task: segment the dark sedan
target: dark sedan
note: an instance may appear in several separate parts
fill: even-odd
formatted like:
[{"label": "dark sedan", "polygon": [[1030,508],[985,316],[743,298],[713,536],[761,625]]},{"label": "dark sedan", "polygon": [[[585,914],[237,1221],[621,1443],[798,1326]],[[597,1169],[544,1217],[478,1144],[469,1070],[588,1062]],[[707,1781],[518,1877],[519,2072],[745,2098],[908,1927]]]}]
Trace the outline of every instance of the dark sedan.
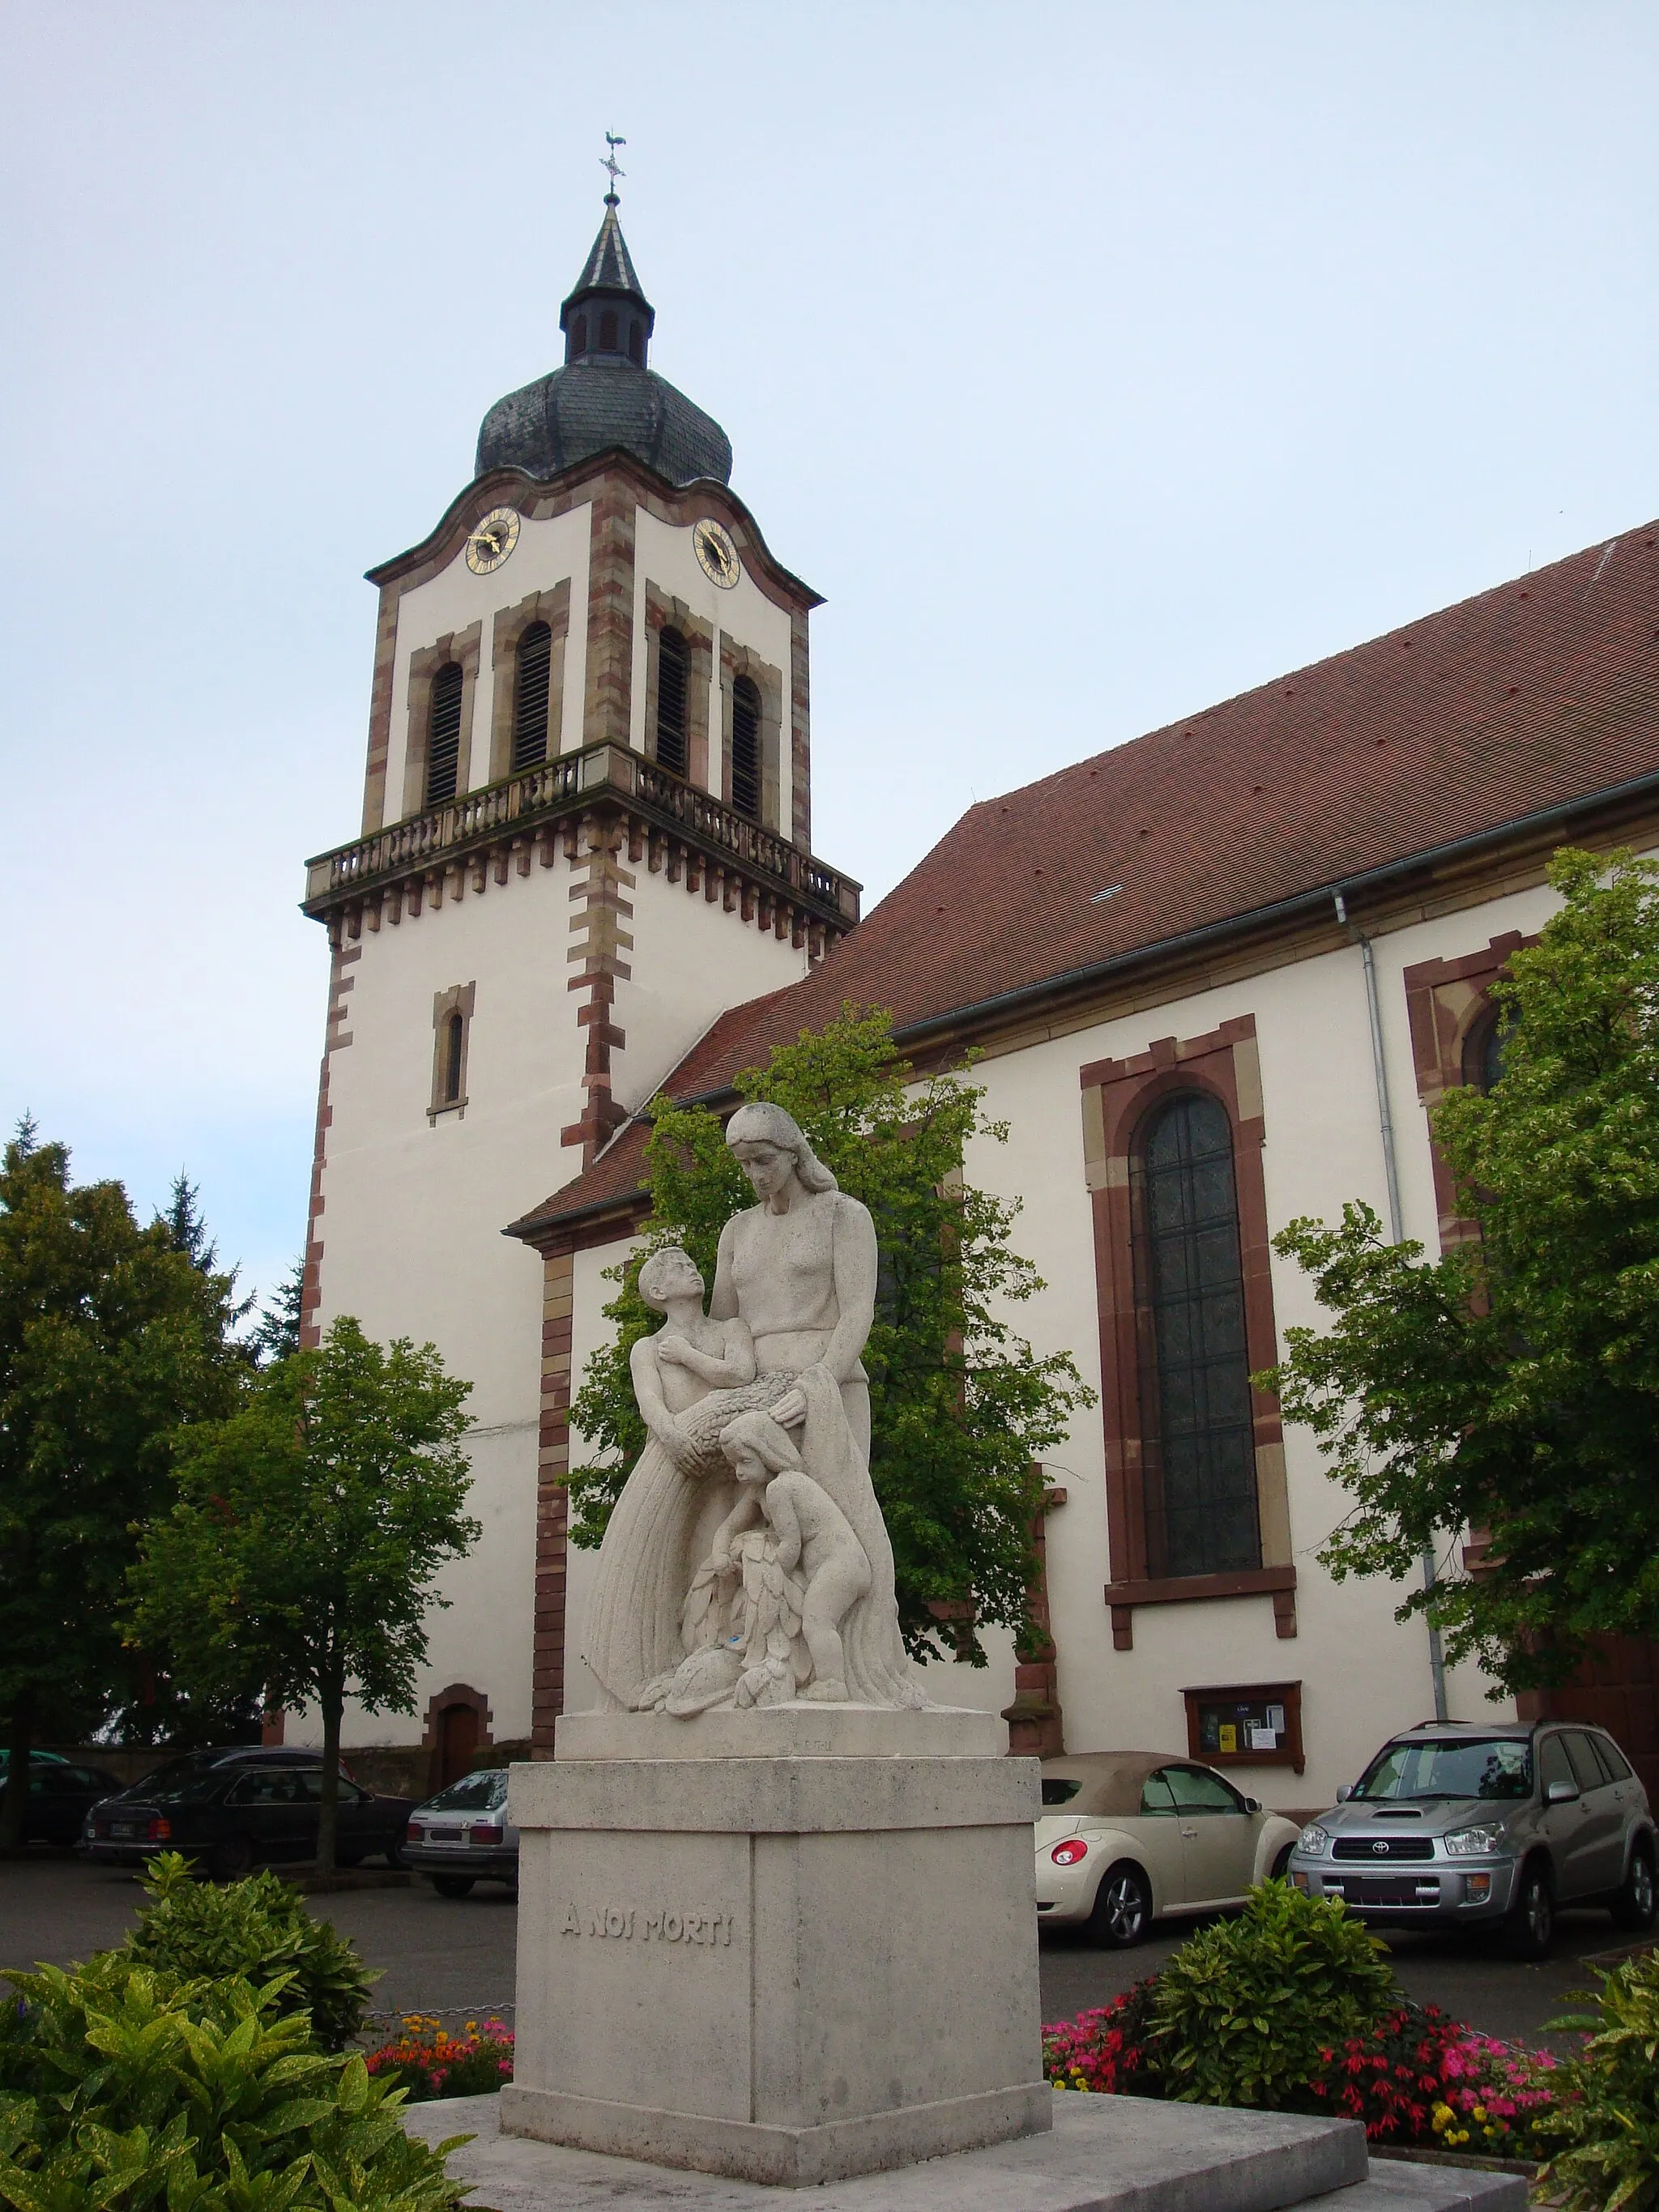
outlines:
[{"label": "dark sedan", "polygon": [[[37,1755],[30,1759],[24,1840],[72,1846],[80,1836],[86,1816],[94,1805],[122,1790],[120,1780],[103,1770],[56,1758],[46,1759]],[[0,1808],[5,1803],[8,1782],[0,1776]]]},{"label": "dark sedan", "polygon": [[[315,1859],[322,1785],[320,1761],[299,1753],[282,1762],[267,1753],[252,1758],[224,1757],[210,1764],[185,1758],[94,1809],[87,1825],[82,1846],[94,1861],[135,1865],[161,1850],[173,1850],[202,1862],[216,1880],[234,1880],[257,1862],[272,1863]],[[373,1856],[400,1866],[400,1843],[414,1801],[373,1795],[342,1776],[339,1780],[336,1857],[341,1867],[351,1867]]]}]

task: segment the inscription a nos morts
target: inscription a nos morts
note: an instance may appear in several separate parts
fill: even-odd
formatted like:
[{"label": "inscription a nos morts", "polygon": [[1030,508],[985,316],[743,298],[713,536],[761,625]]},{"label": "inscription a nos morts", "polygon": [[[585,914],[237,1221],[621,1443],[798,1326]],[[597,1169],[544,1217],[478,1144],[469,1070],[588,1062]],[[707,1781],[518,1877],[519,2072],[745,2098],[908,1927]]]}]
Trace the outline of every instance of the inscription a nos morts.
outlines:
[{"label": "inscription a nos morts", "polygon": [[580,1908],[574,1901],[569,1904],[560,1930],[562,1936],[617,1940],[730,1947],[733,1917],[722,1913],[692,1911],[652,1910],[605,1905]]}]

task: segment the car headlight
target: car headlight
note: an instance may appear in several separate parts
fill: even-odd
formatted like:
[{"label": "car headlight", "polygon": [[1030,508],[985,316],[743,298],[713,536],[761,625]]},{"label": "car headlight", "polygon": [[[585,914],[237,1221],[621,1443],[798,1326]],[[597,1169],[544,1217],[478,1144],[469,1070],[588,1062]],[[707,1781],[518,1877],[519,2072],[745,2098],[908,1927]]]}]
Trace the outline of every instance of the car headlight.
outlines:
[{"label": "car headlight", "polygon": [[1328,1832],[1316,1823],[1304,1828],[1299,1836],[1297,1848],[1307,1856],[1321,1856],[1326,1851],[1329,1840]]},{"label": "car headlight", "polygon": [[1502,1847],[1503,1838],[1501,1830],[1486,1826],[1474,1826],[1446,1834],[1442,1840],[1447,1856],[1458,1857],[1485,1856],[1496,1853]]}]

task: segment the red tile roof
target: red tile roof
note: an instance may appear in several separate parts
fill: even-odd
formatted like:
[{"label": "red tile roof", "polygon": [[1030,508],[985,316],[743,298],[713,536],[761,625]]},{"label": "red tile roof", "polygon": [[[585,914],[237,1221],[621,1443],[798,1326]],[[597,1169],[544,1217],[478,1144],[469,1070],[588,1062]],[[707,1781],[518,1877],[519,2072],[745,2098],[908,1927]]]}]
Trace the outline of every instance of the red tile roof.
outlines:
[{"label": "red tile roof", "polygon": [[[1659,523],[1649,525],[971,809],[810,977],[724,1016],[663,1086],[679,1098],[717,1093],[776,1042],[828,1019],[845,1000],[890,1007],[900,1032],[1331,886],[1659,772]],[[602,1159],[529,1217],[545,1220],[636,1188],[641,1137],[631,1130]]]}]

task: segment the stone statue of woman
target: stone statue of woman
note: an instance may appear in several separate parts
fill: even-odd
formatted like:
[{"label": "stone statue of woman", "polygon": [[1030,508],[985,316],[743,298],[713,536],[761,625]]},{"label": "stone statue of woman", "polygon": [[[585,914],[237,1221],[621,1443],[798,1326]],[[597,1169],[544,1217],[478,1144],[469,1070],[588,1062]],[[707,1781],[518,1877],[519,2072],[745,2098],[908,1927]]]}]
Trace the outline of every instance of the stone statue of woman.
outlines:
[{"label": "stone statue of woman", "polygon": [[[732,1508],[736,1489],[717,1449],[718,1426],[745,1404],[762,1402],[779,1425],[797,1432],[801,1464],[841,1509],[871,1563],[871,1583],[842,1621],[847,1699],[856,1704],[917,1708],[927,1704],[905,1656],[897,1620],[892,1550],[869,1475],[870,1398],[860,1357],[873,1319],[877,1273],[876,1234],[867,1209],[840,1189],[791,1116],[775,1104],[749,1103],[728,1122],[726,1139],[759,1202],[730,1218],[721,1234],[708,1321],[744,1324],[757,1374],[747,1389],[708,1389],[677,1368],[672,1407],[647,1386],[641,1401],[653,1433],[614,1509],[599,1553],[583,1653],[611,1709],[630,1707],[684,1660],[681,1607],[715,1529]],[[712,1455],[690,1445],[694,1435],[717,1444]]]}]

